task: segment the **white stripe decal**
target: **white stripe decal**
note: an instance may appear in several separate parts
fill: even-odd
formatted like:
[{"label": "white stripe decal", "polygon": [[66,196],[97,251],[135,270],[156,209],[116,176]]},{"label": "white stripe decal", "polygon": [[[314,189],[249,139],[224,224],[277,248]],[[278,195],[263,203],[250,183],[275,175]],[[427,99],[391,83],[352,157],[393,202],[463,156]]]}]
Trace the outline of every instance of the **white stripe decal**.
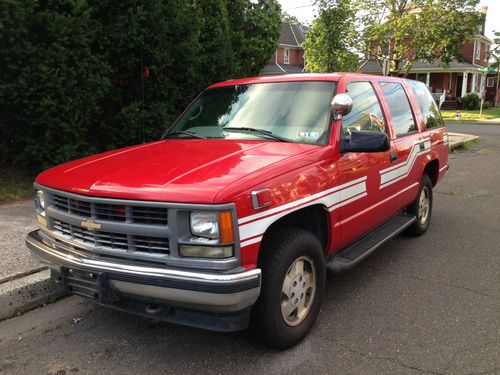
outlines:
[{"label": "white stripe decal", "polygon": [[260,236],[246,241],[244,241],[240,243],[241,247],[249,246],[250,245],[260,242],[262,240],[263,236]]},{"label": "white stripe decal", "polygon": [[[265,232],[270,225],[277,220],[300,208],[304,208],[318,203],[326,206],[329,212],[367,196],[367,190],[366,185],[367,175],[358,179],[343,184],[274,208],[245,217],[238,219],[241,247],[252,245],[261,241]],[[380,189],[392,184],[408,176],[413,167],[418,156],[426,153],[431,147],[430,138],[426,137],[413,145],[407,160],[398,164],[380,171],[381,179]],[[420,152],[420,144],[424,143],[424,149]]]},{"label": "white stripe decal", "polygon": [[[412,169],[418,156],[425,154],[431,147],[431,141],[427,138],[417,142],[413,146],[409,156],[406,161],[394,166],[380,171],[381,177],[381,182],[380,189],[388,186],[408,176]],[[423,141],[424,149],[420,152],[420,145]]]},{"label": "white stripe decal", "polygon": [[354,201],[364,197],[368,195],[366,194],[368,193],[364,192],[363,193],[356,196],[354,196],[354,197],[339,203],[329,208],[329,212],[331,212],[338,208]]},{"label": "white stripe decal", "polygon": [[[420,146],[420,143],[424,142],[425,149],[430,149],[431,145],[430,140],[430,138],[424,138],[413,144],[412,149],[410,152],[410,154],[415,150],[419,151],[418,150]],[[400,168],[407,165],[409,161],[409,157],[407,160],[403,162],[390,167],[382,170],[381,169],[380,174],[383,174],[398,168]]]},{"label": "white stripe decal", "polygon": [[[351,186],[352,182],[339,186],[336,190],[326,195],[323,192],[319,194],[319,198],[309,200],[301,204],[296,204],[301,200],[293,202],[290,209],[282,209],[291,205],[284,205],[274,209],[275,214],[266,216],[251,222],[246,221],[239,226],[240,238],[242,245],[254,240],[245,241],[251,238],[263,234],[272,223],[300,207],[301,208],[320,203],[328,207],[330,212],[337,208],[361,198],[367,195],[366,190],[366,177],[354,181],[363,180]],[[338,188],[346,185],[348,186],[338,192]],[[330,188],[328,191],[334,190]]]},{"label": "white stripe decal", "polygon": [[291,202],[287,204],[276,207],[256,214],[245,217],[238,220],[238,224],[243,224],[257,219],[262,217],[271,215],[275,213],[295,207],[311,201],[315,200],[324,196],[343,189],[358,183],[366,180],[368,178],[365,176],[363,177],[343,184],[323,191],[307,197]]},{"label": "white stripe decal", "polygon": [[[408,158],[406,161],[387,168],[380,171],[380,174],[383,174],[395,169],[399,168],[407,164],[408,162]],[[424,144],[427,148],[427,144],[428,144],[428,145],[430,149],[430,138],[427,137],[420,140],[412,146],[412,153],[414,149],[415,149],[417,145],[423,141],[424,141]],[[429,143],[425,143],[427,140],[428,142]]]}]

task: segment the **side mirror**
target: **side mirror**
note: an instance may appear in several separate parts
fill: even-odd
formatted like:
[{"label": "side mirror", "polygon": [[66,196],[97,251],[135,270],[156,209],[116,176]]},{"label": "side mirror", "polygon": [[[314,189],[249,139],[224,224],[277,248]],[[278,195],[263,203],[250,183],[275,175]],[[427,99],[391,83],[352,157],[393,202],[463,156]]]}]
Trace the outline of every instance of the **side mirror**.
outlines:
[{"label": "side mirror", "polygon": [[352,98],[347,94],[336,94],[332,100],[331,105],[331,110],[334,116],[334,119],[337,120],[342,119],[342,117],[350,113],[352,109],[353,103]]},{"label": "side mirror", "polygon": [[381,132],[369,131],[355,131],[350,134],[350,139],[346,139],[345,151],[350,152],[382,152],[390,150],[390,144],[389,139],[386,133]]}]

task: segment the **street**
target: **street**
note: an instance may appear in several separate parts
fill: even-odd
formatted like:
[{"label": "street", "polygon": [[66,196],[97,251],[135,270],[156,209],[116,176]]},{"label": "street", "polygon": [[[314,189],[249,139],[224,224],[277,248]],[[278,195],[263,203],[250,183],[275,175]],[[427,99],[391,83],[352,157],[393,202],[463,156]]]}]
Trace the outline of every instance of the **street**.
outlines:
[{"label": "street", "polygon": [[340,274],[328,274],[325,298],[317,323],[307,338],[294,348],[281,352],[266,348],[247,332],[224,334],[155,322],[100,307],[79,297],[70,297],[0,323],[0,374],[71,374],[242,373],[393,374],[500,374],[500,125],[464,125],[449,125],[449,131],[480,135],[479,141],[468,150],[461,150],[450,154],[450,169],[446,177],[435,189],[432,221],[428,233],[418,238],[400,236],[390,241],[353,270]]}]

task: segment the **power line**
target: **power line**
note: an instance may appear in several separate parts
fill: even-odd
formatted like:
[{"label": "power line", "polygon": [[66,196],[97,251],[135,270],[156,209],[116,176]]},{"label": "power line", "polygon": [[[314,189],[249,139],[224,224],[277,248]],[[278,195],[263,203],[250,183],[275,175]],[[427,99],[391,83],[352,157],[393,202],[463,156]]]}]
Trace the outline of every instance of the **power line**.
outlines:
[{"label": "power line", "polygon": [[313,4],[309,5],[295,7],[284,9],[287,10],[291,10],[303,8],[313,7],[315,5]]}]

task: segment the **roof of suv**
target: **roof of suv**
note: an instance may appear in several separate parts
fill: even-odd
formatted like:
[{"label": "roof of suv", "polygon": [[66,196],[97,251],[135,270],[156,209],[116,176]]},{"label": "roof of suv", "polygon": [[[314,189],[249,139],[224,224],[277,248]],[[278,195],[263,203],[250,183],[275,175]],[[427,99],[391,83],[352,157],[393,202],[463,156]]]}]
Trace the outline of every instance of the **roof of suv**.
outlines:
[{"label": "roof of suv", "polygon": [[229,80],[213,84],[208,88],[220,87],[225,86],[246,84],[278,82],[309,81],[338,81],[340,77],[349,76],[354,76],[375,79],[379,80],[382,78],[385,80],[402,80],[396,77],[369,75],[357,73],[305,73],[303,74],[271,75],[272,76],[261,76],[245,78]]}]

